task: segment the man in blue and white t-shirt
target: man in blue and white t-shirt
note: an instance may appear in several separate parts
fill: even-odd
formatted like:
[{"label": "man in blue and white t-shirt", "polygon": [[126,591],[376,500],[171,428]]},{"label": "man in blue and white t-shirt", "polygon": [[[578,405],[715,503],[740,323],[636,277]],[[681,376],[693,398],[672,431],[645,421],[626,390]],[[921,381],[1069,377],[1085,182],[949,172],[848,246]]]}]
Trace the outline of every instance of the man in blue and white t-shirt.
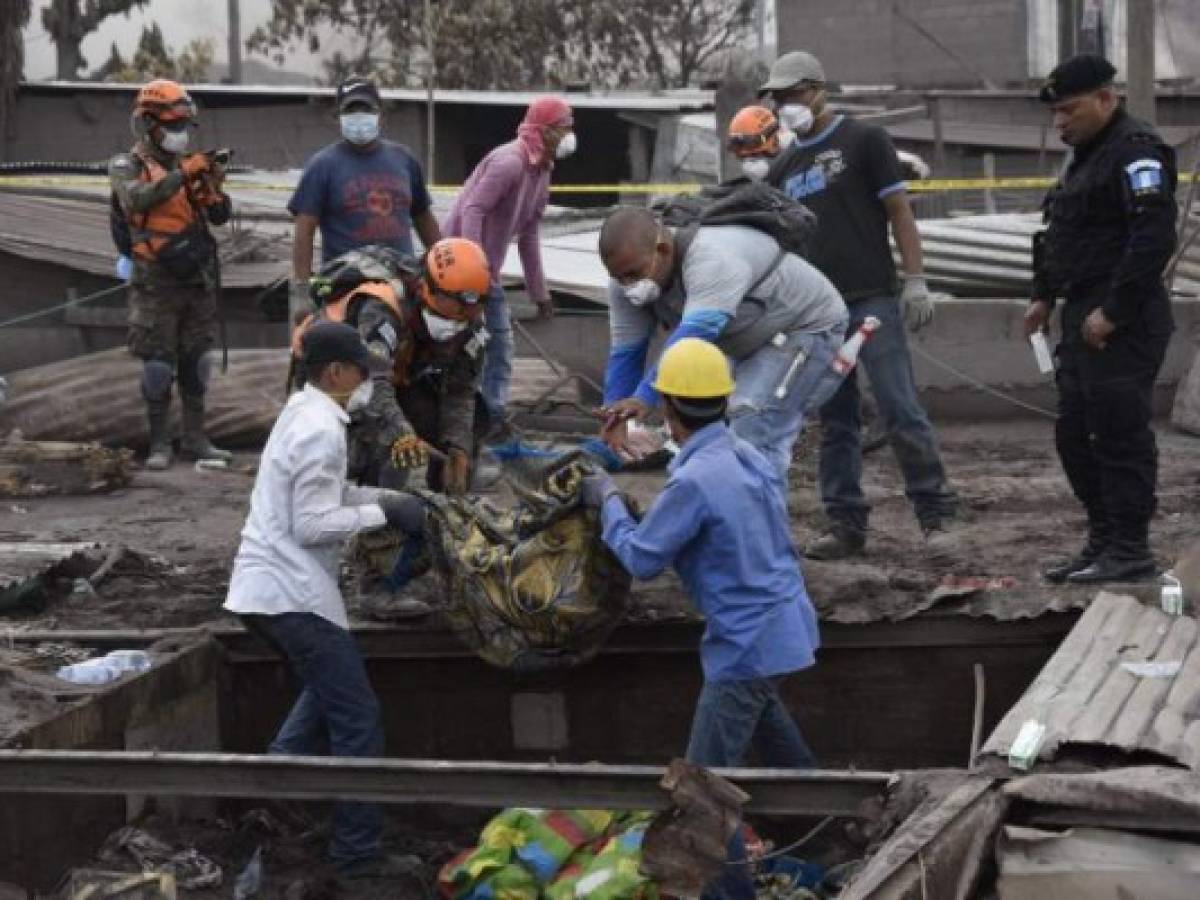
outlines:
[{"label": "man in blue and white t-shirt", "polygon": [[287,208],[295,217],[290,313],[312,310],[307,286],[313,270],[313,238],[320,229],[323,261],[333,260],[346,252],[367,245],[385,245],[410,256],[414,249],[412,235],[414,229],[425,248],[442,239],[422,170],[406,146],[381,138],[382,100],[372,81],[354,76],[338,85],[336,97],[342,139],[320,150],[309,159]]}]

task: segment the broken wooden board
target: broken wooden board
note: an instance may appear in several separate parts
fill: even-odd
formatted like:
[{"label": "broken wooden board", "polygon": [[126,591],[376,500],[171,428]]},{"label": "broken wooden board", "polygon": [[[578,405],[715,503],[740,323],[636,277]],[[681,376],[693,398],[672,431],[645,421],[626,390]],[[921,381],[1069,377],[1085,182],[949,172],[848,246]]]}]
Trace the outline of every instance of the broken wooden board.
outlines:
[{"label": "broken wooden board", "polygon": [[128,484],[133,477],[132,451],[125,449],[108,449],[97,444],[9,439],[0,442],[0,497],[14,498],[105,493]]}]

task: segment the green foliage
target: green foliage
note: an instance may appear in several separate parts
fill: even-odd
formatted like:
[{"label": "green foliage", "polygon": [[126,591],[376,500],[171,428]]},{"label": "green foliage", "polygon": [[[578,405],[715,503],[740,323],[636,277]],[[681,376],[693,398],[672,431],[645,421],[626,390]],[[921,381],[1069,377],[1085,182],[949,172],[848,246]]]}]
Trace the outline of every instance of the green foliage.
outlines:
[{"label": "green foliage", "polygon": [[140,83],[159,78],[167,78],[186,83],[207,81],[214,60],[215,50],[212,40],[208,38],[191,40],[176,56],[166,44],[159,26],[155,23],[144,28],[132,58],[127,63],[122,57],[116,45],[112,46],[109,59],[102,67],[92,74],[92,79],[131,83]]},{"label": "green foliage", "polygon": [[57,78],[69,80],[78,77],[79,70],[87,65],[80,48],[85,37],[96,30],[105,19],[114,14],[129,14],[133,9],[144,7],[150,0],[51,0],[49,6],[42,11],[42,24],[57,46]]}]

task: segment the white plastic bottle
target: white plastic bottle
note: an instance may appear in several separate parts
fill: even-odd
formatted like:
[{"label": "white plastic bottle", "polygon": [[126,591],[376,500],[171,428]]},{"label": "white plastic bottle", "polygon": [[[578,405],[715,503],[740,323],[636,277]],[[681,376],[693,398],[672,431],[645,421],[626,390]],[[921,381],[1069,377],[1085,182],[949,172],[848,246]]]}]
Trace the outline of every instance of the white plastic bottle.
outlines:
[{"label": "white plastic bottle", "polygon": [[859,328],[839,349],[830,364],[833,369],[840,375],[846,375],[855,367],[861,348],[874,334],[880,326],[880,320],[875,317],[866,317]]}]

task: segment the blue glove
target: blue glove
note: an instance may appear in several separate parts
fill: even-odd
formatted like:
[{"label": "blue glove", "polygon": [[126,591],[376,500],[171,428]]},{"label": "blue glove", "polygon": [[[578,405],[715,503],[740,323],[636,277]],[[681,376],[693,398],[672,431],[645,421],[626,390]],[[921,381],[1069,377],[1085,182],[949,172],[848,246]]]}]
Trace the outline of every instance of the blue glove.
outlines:
[{"label": "blue glove", "polygon": [[580,496],[582,504],[588,507],[600,509],[609,497],[615,495],[618,490],[615,483],[609,474],[603,471],[599,471],[591,475],[586,476],[582,481]]}]

